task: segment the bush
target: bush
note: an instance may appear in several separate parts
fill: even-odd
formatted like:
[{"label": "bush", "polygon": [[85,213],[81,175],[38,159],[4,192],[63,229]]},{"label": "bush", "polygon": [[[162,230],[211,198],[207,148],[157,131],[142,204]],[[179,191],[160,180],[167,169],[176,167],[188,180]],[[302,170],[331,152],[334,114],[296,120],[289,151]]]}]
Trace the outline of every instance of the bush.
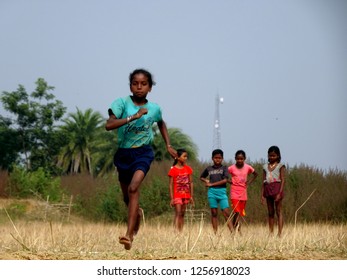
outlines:
[{"label": "bush", "polygon": [[112,185],[107,188],[105,192],[99,193],[95,200],[96,204],[96,214],[95,218],[98,220],[102,219],[108,221],[125,222],[127,219],[127,210],[123,201],[121,192],[119,186]]},{"label": "bush", "polygon": [[[123,201],[123,197],[117,177],[114,172],[95,178],[88,174],[80,174],[53,178],[42,169],[32,172],[28,172],[20,168],[16,167],[7,179],[9,188],[8,195],[24,198],[38,195],[44,198],[49,196],[51,201],[59,201],[64,193],[74,196],[73,213],[91,220],[110,222],[127,222],[127,209]],[[312,196],[298,212],[298,222],[319,222],[324,221],[347,222],[347,172],[335,170],[324,171],[303,165],[300,166],[287,167],[285,190],[285,196],[283,202],[283,214],[286,223],[294,221],[294,216],[296,211],[313,192]],[[168,170],[172,166],[172,161],[154,162],[140,189],[140,206],[144,209],[145,217],[151,219],[167,219],[172,222],[173,210],[170,205]],[[245,220],[248,223],[267,223],[267,207],[260,203],[262,176],[262,162],[249,163],[255,168],[259,175],[255,182],[248,187],[248,197]],[[210,212],[207,197],[207,192],[206,188],[199,178],[202,171],[209,163],[194,162],[190,164],[193,170],[195,210]],[[225,163],[228,167],[231,163]],[[230,188],[228,184],[228,195]]]},{"label": "bush", "polygon": [[47,172],[42,168],[39,168],[38,170],[30,172],[21,167],[15,166],[12,172],[11,172],[8,184],[8,191],[10,195],[15,197],[22,198],[26,198],[31,197],[38,196],[43,199],[49,198],[50,201],[61,201],[63,194],[63,192],[60,186],[60,178],[58,177],[54,178]]}]

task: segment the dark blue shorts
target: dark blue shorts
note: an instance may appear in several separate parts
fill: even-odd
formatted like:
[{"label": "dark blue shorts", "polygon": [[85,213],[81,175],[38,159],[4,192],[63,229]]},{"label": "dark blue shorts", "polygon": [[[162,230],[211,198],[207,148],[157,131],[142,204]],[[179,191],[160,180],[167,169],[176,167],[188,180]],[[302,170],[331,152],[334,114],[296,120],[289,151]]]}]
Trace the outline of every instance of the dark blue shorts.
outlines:
[{"label": "dark blue shorts", "polygon": [[148,145],[140,147],[136,148],[119,148],[114,156],[114,164],[117,168],[119,175],[119,181],[126,184],[130,183],[134,174],[138,170],[142,170],[146,176],[151,164],[154,159],[154,153],[152,147]]}]

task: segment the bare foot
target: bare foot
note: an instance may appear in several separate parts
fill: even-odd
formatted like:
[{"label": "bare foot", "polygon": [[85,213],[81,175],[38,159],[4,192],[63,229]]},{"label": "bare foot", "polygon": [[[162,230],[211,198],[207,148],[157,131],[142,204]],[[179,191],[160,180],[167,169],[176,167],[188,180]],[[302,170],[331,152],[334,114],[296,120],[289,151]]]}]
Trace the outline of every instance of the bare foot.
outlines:
[{"label": "bare foot", "polygon": [[123,236],[121,237],[119,237],[119,243],[124,245],[124,247],[126,250],[130,250],[132,245],[132,241],[129,237]]}]

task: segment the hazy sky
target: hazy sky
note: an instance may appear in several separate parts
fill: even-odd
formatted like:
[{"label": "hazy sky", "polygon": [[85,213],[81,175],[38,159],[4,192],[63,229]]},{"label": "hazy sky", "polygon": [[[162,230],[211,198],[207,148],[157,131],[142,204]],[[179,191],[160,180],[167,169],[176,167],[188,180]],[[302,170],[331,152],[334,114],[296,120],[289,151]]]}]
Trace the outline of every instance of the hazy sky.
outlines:
[{"label": "hazy sky", "polygon": [[[0,91],[15,91],[20,83],[30,92],[34,89],[36,79],[42,77],[55,89],[52,93],[68,107],[68,112],[76,112],[76,108],[83,110],[90,108],[107,116],[107,110],[113,99],[130,94],[127,75],[135,68],[144,67],[152,72],[157,83],[148,97],[161,105],[168,127],[177,127],[190,136],[199,148],[199,159],[209,161],[213,145],[215,98],[217,94],[225,100],[220,106],[221,140],[226,160],[232,160],[237,149],[244,149],[250,161],[265,159],[270,145],[279,145],[283,161],[291,167],[302,164],[324,169],[335,168],[347,170],[347,109],[347,1],[331,0],[188,0],[126,0],[122,1],[108,0],[51,1],[45,0],[0,0]],[[7,115],[1,107],[0,114]]]}]

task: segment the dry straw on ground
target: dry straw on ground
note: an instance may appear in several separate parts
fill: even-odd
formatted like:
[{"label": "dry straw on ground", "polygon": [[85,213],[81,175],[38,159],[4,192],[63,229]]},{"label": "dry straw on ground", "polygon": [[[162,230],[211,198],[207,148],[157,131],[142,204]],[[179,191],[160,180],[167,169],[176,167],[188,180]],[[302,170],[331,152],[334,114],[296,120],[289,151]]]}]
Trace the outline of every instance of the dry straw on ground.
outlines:
[{"label": "dry straw on ground", "polygon": [[244,224],[242,228],[242,235],[237,233],[230,235],[226,227],[221,226],[217,235],[213,233],[210,223],[202,219],[194,222],[187,220],[183,231],[180,235],[176,235],[172,227],[161,223],[148,222],[142,225],[140,232],[135,238],[132,250],[126,251],[118,241],[118,237],[125,233],[125,225],[87,223],[82,221],[58,222],[38,222],[18,221],[14,222],[10,219],[0,225],[0,259],[71,260],[108,260],[121,259],[125,260],[134,259],[140,260],[187,259],[207,259],[214,260],[219,259],[259,260],[290,259],[321,260],[347,259],[347,224],[297,224],[295,230],[293,225],[285,225],[282,237],[269,236],[267,225]]}]

